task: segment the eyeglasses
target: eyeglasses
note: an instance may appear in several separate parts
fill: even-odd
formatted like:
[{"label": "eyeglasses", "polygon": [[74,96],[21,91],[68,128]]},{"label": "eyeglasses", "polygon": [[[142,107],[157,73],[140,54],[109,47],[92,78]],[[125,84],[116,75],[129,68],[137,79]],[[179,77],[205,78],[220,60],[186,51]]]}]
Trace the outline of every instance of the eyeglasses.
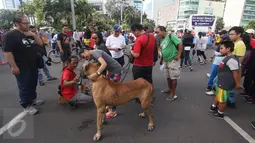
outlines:
[{"label": "eyeglasses", "polygon": [[21,22],[21,24],[29,25],[31,23],[29,22]]}]

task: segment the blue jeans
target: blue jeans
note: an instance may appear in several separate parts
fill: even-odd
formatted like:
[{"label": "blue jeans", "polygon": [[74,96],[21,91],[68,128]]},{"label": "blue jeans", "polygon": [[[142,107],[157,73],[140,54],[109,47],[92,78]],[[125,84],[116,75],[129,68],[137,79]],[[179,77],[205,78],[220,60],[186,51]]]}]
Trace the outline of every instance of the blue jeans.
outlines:
[{"label": "blue jeans", "polygon": [[43,82],[43,78],[42,71],[44,72],[48,80],[49,79],[53,76],[51,76],[47,66],[45,62],[47,61],[47,57],[45,56],[43,56],[44,63],[44,67],[43,68],[38,70],[38,78],[39,82]]},{"label": "blue jeans", "polygon": [[44,81],[43,79],[42,70],[44,72],[48,80],[52,77],[50,74],[50,73],[46,65],[43,67],[43,68],[38,70],[38,78],[39,82],[43,82]]},{"label": "blue jeans", "polygon": [[219,65],[212,64],[211,71],[210,72],[210,76],[208,80],[208,86],[213,87],[214,86],[214,82],[213,82],[215,78],[218,74],[218,71]]},{"label": "blue jeans", "polygon": [[231,103],[235,103],[236,102],[235,97],[235,89],[232,89],[230,93],[229,92],[228,101]]},{"label": "blue jeans", "polygon": [[25,108],[32,105],[33,101],[35,100],[37,95],[36,91],[38,75],[38,69],[36,68],[30,68],[26,69],[20,68],[20,73],[19,75],[15,75],[17,82],[19,90],[20,102],[21,106],[24,108]]}]

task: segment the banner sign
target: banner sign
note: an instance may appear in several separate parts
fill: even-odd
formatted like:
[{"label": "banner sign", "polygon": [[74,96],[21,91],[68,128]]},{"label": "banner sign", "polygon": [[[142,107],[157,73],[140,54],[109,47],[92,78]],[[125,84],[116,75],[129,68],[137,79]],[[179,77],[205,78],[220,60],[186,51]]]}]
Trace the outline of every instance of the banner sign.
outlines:
[{"label": "banner sign", "polygon": [[198,26],[205,27],[209,27],[213,26],[215,20],[215,16],[205,16],[199,15],[201,16],[195,15],[193,16],[192,17],[192,26]]}]

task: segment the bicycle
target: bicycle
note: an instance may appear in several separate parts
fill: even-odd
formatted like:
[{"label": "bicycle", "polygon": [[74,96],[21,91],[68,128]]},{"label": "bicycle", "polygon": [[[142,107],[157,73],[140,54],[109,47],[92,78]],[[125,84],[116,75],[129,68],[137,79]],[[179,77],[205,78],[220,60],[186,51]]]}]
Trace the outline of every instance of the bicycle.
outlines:
[{"label": "bicycle", "polygon": [[55,49],[53,49],[49,51],[47,55],[47,58],[51,60],[52,63],[57,64],[61,63],[62,61],[61,60],[59,51]]}]

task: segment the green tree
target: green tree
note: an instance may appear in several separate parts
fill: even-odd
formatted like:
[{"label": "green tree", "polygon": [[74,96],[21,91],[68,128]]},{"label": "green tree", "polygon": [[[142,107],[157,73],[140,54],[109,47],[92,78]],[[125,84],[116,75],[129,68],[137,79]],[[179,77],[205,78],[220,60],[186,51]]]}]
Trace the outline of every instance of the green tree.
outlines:
[{"label": "green tree", "polygon": [[251,20],[251,22],[250,20],[246,26],[244,26],[244,28],[245,30],[250,29],[255,29],[255,20]]},{"label": "green tree", "polygon": [[36,21],[35,22],[39,25],[41,25],[44,21],[44,11],[43,13],[44,7],[44,0],[37,0],[29,1],[31,0],[27,0],[20,6],[20,10],[21,10],[27,15],[30,17],[32,17],[35,21],[35,17],[36,17]]},{"label": "green tree", "polygon": [[14,10],[1,9],[0,12],[0,25],[1,29],[3,27],[7,27],[11,28],[13,25],[13,16],[15,12]]},{"label": "green tree", "polygon": [[217,17],[216,24],[216,31],[219,31],[223,29],[225,25],[224,21],[222,17]]},{"label": "green tree", "polygon": [[[50,25],[51,25],[56,28],[59,29],[63,23],[65,23],[71,26],[72,21],[71,6],[70,0],[47,0],[44,9],[44,13],[45,22]],[[83,28],[83,26],[87,25],[92,19],[92,14],[94,11],[92,7],[87,3],[87,0],[78,0],[76,1],[75,2],[75,12],[76,16],[77,28],[79,29]]]}]

